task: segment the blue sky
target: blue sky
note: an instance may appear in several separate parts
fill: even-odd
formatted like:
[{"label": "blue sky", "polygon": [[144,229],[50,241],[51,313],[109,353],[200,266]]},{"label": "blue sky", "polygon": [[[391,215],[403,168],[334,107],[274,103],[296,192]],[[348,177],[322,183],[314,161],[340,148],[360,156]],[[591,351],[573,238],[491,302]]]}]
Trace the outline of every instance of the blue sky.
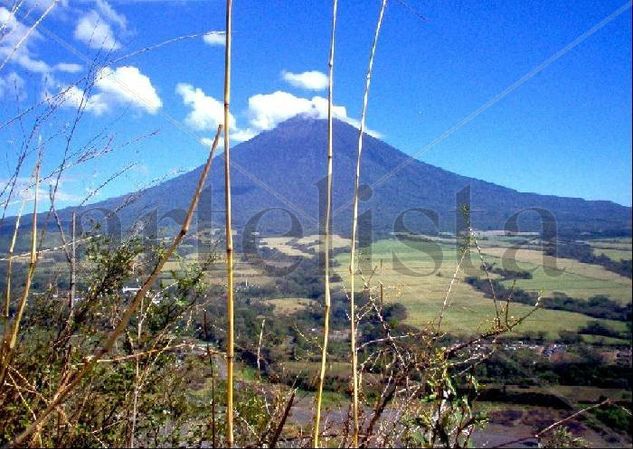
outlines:
[{"label": "blue sky", "polygon": [[[631,11],[623,1],[452,1],[390,0],[378,49],[369,104],[368,126],[388,143],[424,161],[452,171],[524,191],[613,201],[631,206]],[[203,163],[206,154],[205,143],[220,119],[223,77],[222,35],[217,34],[178,41],[107,66],[87,98],[88,104],[72,145],[79,146],[104,127],[113,136],[111,152],[65,174],[61,185],[60,206],[74,204],[131,161],[138,164],[100,192],[96,199],[122,194]],[[57,5],[0,70],[0,120],[2,124],[23,109],[65,89],[85,74],[91,60],[103,46],[112,50],[111,59],[180,36],[224,29],[223,1],[68,1]],[[245,139],[298,112],[324,113],[324,82],[317,72],[326,72],[331,5],[325,0],[234,0],[233,116],[236,140]],[[340,0],[335,72],[335,100],[339,115],[352,123],[359,117],[368,52],[380,4],[379,0]],[[81,91],[70,90],[62,108],[41,130],[46,146],[45,170],[50,171],[63,155],[64,139],[56,131],[71,121]],[[10,2],[1,0],[0,21],[8,32],[0,42],[0,63],[10,55],[11,47],[47,6],[42,1],[28,14],[32,0],[12,15]],[[22,133],[16,123],[0,130],[4,150],[0,168],[0,184],[9,179]],[[34,115],[25,115],[23,125],[28,126]],[[139,138],[155,130],[160,132],[151,138]]]}]

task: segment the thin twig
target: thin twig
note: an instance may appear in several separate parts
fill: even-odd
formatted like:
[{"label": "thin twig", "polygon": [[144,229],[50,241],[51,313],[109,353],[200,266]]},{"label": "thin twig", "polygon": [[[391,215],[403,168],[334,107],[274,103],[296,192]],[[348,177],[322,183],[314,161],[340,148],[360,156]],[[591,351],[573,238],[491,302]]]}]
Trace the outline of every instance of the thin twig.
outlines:
[{"label": "thin twig", "polygon": [[13,47],[12,49],[0,65],[0,73],[4,67],[28,38],[32,33],[57,4],[60,0],[52,0],[51,4],[48,7],[42,14],[31,26],[24,34],[20,39]]},{"label": "thin twig", "polygon": [[510,446],[516,447],[516,444],[527,440],[534,439],[540,440],[544,435],[553,430],[583,414],[594,409],[602,407],[611,403],[612,402],[609,398],[603,401],[580,410],[567,417],[560,420],[543,429],[532,436],[519,438],[519,439],[509,441],[493,447],[494,448],[501,448],[505,447]]},{"label": "thin twig", "polygon": [[357,158],[356,166],[354,190],[351,245],[349,271],[350,277],[350,313],[352,372],[353,394],[352,403],[353,425],[354,427],[352,443],[354,448],[358,446],[359,427],[358,408],[358,387],[356,335],[355,291],[355,278],[356,272],[355,259],[358,219],[359,189],[360,191],[360,173],[364,134],[369,92],[371,83],[371,78],[377,45],[380,31],[384,16],[387,0],[382,0],[380,11],[371,49],[366,77],[366,81],[359,130]]},{"label": "thin twig", "polygon": [[443,304],[438,317],[437,328],[437,333],[439,333],[441,328],[442,321],[445,313],[449,306],[449,302],[453,287],[457,280],[458,275],[466,255],[469,253],[467,249],[464,249],[452,277],[446,292]]},{"label": "thin twig", "polygon": [[501,325],[501,321],[499,312],[498,301],[495,290],[489,270],[484,258],[483,253],[477,239],[472,227],[469,227],[468,231],[472,240],[477,250],[479,258],[480,258],[481,266],[485,274],[490,287],[496,315],[496,325],[499,326]]}]

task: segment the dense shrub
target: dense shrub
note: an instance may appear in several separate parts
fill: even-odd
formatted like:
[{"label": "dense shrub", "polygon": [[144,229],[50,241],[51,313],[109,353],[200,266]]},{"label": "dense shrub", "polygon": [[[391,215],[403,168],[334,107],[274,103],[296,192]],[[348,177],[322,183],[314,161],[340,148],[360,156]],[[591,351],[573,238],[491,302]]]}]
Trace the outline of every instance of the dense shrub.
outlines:
[{"label": "dense shrub", "polygon": [[579,329],[579,334],[595,335],[609,337],[620,338],[625,337],[622,333],[598,321],[591,321],[585,326]]},{"label": "dense shrub", "polygon": [[[580,298],[574,298],[560,292],[556,292],[552,297],[546,297],[541,299],[541,306],[547,309],[558,310],[580,313],[596,318],[616,320],[629,322],[631,318],[632,307],[631,303],[623,305],[605,295],[597,295],[592,297],[587,300]],[[489,280],[471,276],[466,278],[466,282],[478,290],[483,292],[486,297],[492,298],[492,290],[490,284],[491,282],[498,299],[503,299],[510,298],[510,301],[520,303],[534,305],[537,299],[537,294],[529,292],[515,287],[513,290],[507,287],[499,280]]]},{"label": "dense shrub", "polygon": [[592,247],[588,243],[574,241],[566,242],[559,241],[554,244],[547,247],[545,253],[550,256],[574,259],[584,263],[601,265],[608,270],[629,278],[633,278],[633,262],[631,259],[616,261],[602,254],[596,255]]}]

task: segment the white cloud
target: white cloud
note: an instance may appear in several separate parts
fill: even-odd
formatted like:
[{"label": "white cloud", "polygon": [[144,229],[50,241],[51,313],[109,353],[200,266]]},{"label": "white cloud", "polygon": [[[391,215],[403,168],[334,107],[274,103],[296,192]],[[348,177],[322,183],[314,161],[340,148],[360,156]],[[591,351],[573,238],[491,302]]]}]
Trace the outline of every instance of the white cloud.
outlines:
[{"label": "white cloud", "polygon": [[[245,129],[233,128],[231,131],[231,141],[234,143],[240,143],[251,139],[256,136],[260,132],[250,129],[251,128]],[[205,147],[210,148],[213,143],[214,138],[210,137],[204,137],[200,139],[200,143]],[[223,149],[224,142],[221,137],[218,144],[218,149]]]},{"label": "white cloud", "polygon": [[[211,96],[205,94],[203,90],[186,83],[179,83],[176,87],[176,93],[181,96],[184,104],[190,108],[190,111],[185,118],[185,122],[188,126],[197,131],[215,131],[220,123],[221,125],[224,120],[224,107],[222,102]],[[241,142],[249,140],[258,134],[259,130],[254,130],[249,128],[243,129],[238,126],[235,117],[229,113],[229,123],[232,141],[237,142]],[[212,146],[213,138],[209,137],[204,137],[200,139],[201,144],[208,147]],[[219,148],[223,147],[223,139],[219,143]]]},{"label": "white cloud", "polygon": [[[33,43],[42,39],[41,34],[36,30],[30,31],[30,28],[18,20],[13,13],[3,6],[0,9],[0,23],[3,27],[0,39],[0,63],[5,61],[9,56],[11,62],[20,66],[27,71],[39,73],[45,73],[50,71],[50,67],[43,61],[38,59],[31,48]],[[20,41],[30,32],[24,43]]]},{"label": "white cloud", "polygon": [[60,72],[69,73],[76,73],[80,72],[83,68],[82,65],[77,64],[73,63],[66,63],[62,62],[57,64],[52,68],[55,70]]},{"label": "white cloud", "polygon": [[[185,123],[192,128],[198,131],[210,131],[215,129],[219,124],[223,123],[223,103],[211,96],[206,95],[203,90],[186,83],[179,83],[176,87],[176,93],[182,97],[183,103],[191,109],[191,110],[185,119]],[[232,129],[236,126],[234,117],[230,114],[229,119],[229,125]]]},{"label": "white cloud", "polygon": [[108,111],[110,107],[104,95],[99,93],[91,95],[87,94],[85,91],[74,85],[63,89],[65,92],[63,106],[75,108],[78,108],[83,102],[85,110],[98,116]]},{"label": "white cloud", "polygon": [[[327,99],[316,96],[311,99],[297,97],[287,92],[281,91],[277,91],[270,94],[258,94],[250,97],[248,101],[249,107],[248,111],[250,118],[250,122],[252,127],[259,130],[268,130],[274,128],[280,123],[288,119],[297,115],[306,115],[315,118],[327,118]],[[345,107],[341,106],[335,106],[333,110],[334,116],[341,118],[347,117],[347,113]]]},{"label": "white cloud", "polygon": [[108,22],[95,11],[93,9],[80,18],[76,26],[74,33],[75,38],[92,48],[98,49],[103,48],[107,50],[114,50],[118,49],[122,46],[116,39],[112,28]]},{"label": "white cloud", "polygon": [[93,9],[87,12],[79,18],[74,31],[74,37],[85,44],[92,48],[98,49],[115,50],[121,48],[121,42],[116,36],[127,32],[127,20],[125,16],[115,11],[106,0],[96,0],[95,5],[96,9]]},{"label": "white cloud", "polygon": [[203,41],[207,44],[211,46],[226,46],[226,37],[224,31],[211,31],[203,35]]},{"label": "white cloud", "polygon": [[3,6],[4,7],[0,7],[0,23],[3,27],[3,33],[9,34],[19,23],[15,17],[13,13]]},{"label": "white cloud", "polygon": [[[285,91],[277,91],[269,94],[257,94],[250,97],[248,101],[248,109],[246,113],[249,119],[249,127],[239,127],[234,117],[230,116],[231,137],[233,141],[238,142],[249,140],[261,132],[275,128],[278,124],[298,115],[319,119],[327,118],[328,99],[316,95],[310,99],[298,97]],[[182,98],[185,105],[189,106],[191,110],[185,119],[185,124],[198,131],[213,131],[223,120],[223,103],[189,84],[181,83],[176,86],[176,91]],[[346,107],[335,105],[333,109],[334,117],[351,125],[358,128],[359,124],[358,120],[348,117]],[[209,137],[200,138],[201,145],[208,146],[212,144],[213,139]],[[380,134],[372,130],[366,130],[367,134],[380,138]]]},{"label": "white cloud", "polygon": [[94,83],[94,93],[88,94],[77,86],[64,85],[51,77],[47,77],[48,85],[44,93],[44,98],[51,97],[50,91],[64,92],[64,106],[77,108],[81,103],[83,98],[85,110],[99,116],[119,105],[130,106],[154,115],[162,106],[162,101],[158,95],[149,77],[140,72],[139,68],[132,66],[124,66],[113,69],[105,66],[96,76]]},{"label": "white cloud", "polygon": [[[36,29],[29,34],[25,41],[21,43],[21,41],[29,32],[30,27],[19,21],[13,13],[4,7],[0,7],[0,27],[2,27],[2,35],[0,35],[0,63],[10,56],[10,63],[14,64],[29,72],[41,74],[47,74],[53,71],[57,71],[69,73],[76,73],[81,70],[81,66],[77,64],[67,63],[62,62],[52,67],[44,61],[39,58],[33,48],[35,44],[44,40],[42,34]],[[29,7],[35,9],[49,6],[46,2],[36,2],[30,2]]]},{"label": "white cloud", "polygon": [[97,0],[96,3],[97,8],[99,11],[101,16],[108,20],[111,24],[115,24],[117,26],[122,30],[125,30],[127,27],[127,19],[123,15],[118,13],[108,4],[106,0]]},{"label": "white cloud", "polygon": [[232,140],[236,141],[237,142],[241,142],[249,140],[256,136],[258,132],[249,128],[245,129],[236,129],[231,135]]},{"label": "white cloud", "polygon": [[3,77],[0,77],[0,99],[5,99],[5,101],[12,99],[18,99],[20,102],[26,98],[25,83],[22,77],[20,77],[16,72],[12,72],[7,75]]},{"label": "white cloud", "polygon": [[[328,101],[325,97],[315,96],[311,99],[301,98],[284,91],[277,91],[270,94],[257,94],[249,98],[248,114],[250,118],[250,124],[255,133],[275,128],[278,124],[295,116],[300,115],[318,119],[327,118]],[[333,110],[334,117],[359,129],[359,121],[348,116],[346,107],[334,105]],[[365,133],[377,138],[382,137],[380,133],[366,128]]]},{"label": "white cloud", "polygon": [[14,58],[16,62],[28,71],[32,72],[41,73],[45,73],[50,71],[50,66],[42,60],[38,60],[33,58],[29,55],[25,53],[19,54],[19,51]]},{"label": "white cloud", "polygon": [[214,139],[209,137],[204,137],[200,139],[201,146],[202,145],[206,147],[211,148],[211,147],[213,143]]},{"label": "white cloud", "polygon": [[[17,205],[24,201],[28,203],[34,200],[35,194],[33,179],[28,177],[18,177],[15,181],[15,200],[8,204],[13,205]],[[77,201],[82,198],[74,194],[70,193],[65,190],[66,180],[62,177],[59,182],[55,196],[55,202],[57,207],[62,203],[67,203]],[[46,209],[50,204],[50,199],[49,192],[50,186],[54,186],[57,181],[54,177],[46,181],[43,181],[38,188],[38,200],[42,203],[40,211]],[[10,181],[7,179],[0,179],[0,185]]]},{"label": "white cloud", "polygon": [[321,72],[317,71],[309,71],[298,73],[283,71],[282,74],[282,78],[292,86],[299,88],[318,91],[327,88],[328,84],[328,76]]},{"label": "white cloud", "polygon": [[97,75],[95,85],[99,93],[94,95],[102,95],[108,103],[120,103],[130,105],[142,109],[151,114],[155,114],[162,106],[162,102],[148,76],[142,74],[138,68],[133,66],[124,66],[113,69],[107,67],[101,70]]},{"label": "white cloud", "polygon": [[[68,183],[66,178],[62,177],[59,181],[59,183],[57,186],[57,191],[55,195],[55,201],[56,207],[60,205],[57,203],[64,202],[62,203],[74,202],[83,199],[82,196],[78,195],[68,192],[66,188]],[[45,199],[44,201],[50,200],[50,187],[55,187],[55,183],[57,182],[55,176],[54,178],[49,179],[43,183],[38,191],[38,195],[40,199]]]},{"label": "white cloud", "polygon": [[[23,4],[29,8],[41,12],[45,11],[55,0],[24,0]],[[58,5],[53,9],[52,13],[55,13],[56,9],[68,6],[68,0],[62,0],[58,1]]]}]

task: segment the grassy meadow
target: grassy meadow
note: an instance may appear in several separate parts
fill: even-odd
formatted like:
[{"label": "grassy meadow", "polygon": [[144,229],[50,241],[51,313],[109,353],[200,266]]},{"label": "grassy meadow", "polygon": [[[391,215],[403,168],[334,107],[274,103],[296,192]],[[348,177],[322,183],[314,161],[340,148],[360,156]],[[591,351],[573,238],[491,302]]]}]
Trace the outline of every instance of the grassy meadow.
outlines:
[{"label": "grassy meadow", "polygon": [[592,247],[595,254],[598,255],[602,254],[616,261],[632,258],[633,250],[633,244],[631,238],[621,238],[619,239],[602,239],[590,240],[587,242]]},{"label": "grassy meadow", "polygon": [[[385,301],[402,303],[408,310],[407,323],[416,326],[421,326],[436,318],[441,308],[457,264],[456,247],[443,240],[414,244],[393,239],[378,241],[371,246],[372,265],[379,266],[371,283],[383,282]],[[624,303],[631,301],[631,280],[610,272],[599,266],[584,264],[568,259],[554,259],[534,250],[519,250],[516,254],[517,265],[522,269],[533,270],[533,279],[518,280],[516,285],[527,290],[542,291],[544,295],[559,292],[584,298],[599,294],[606,294]],[[472,251],[470,268],[460,271],[450,299],[450,307],[444,318],[444,329],[454,334],[467,334],[479,331],[490,323],[495,314],[492,301],[463,281],[464,277],[470,275],[481,275],[479,255]],[[522,324],[520,331],[546,331],[551,338],[557,338],[559,331],[574,331],[595,319],[579,313],[553,310],[540,310]],[[502,266],[503,256],[509,254],[507,242],[502,240],[497,244],[493,239],[481,243],[486,263]],[[346,253],[337,257],[339,274],[345,279],[349,257]],[[527,305],[511,303],[511,315],[521,316],[531,308]],[[623,329],[625,323],[609,320],[603,320],[616,329]],[[550,275],[542,266],[546,264],[557,267]],[[407,268],[400,268],[395,258]]]}]

